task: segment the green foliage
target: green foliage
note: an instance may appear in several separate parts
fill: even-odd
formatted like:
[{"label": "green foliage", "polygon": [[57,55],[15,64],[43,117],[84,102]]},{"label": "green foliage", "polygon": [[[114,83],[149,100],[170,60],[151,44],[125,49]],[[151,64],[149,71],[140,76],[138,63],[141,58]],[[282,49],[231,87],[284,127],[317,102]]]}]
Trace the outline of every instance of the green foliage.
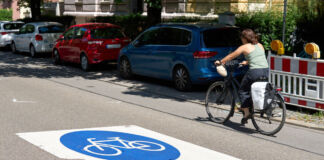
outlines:
[{"label": "green foliage", "polygon": [[11,21],[12,19],[12,9],[0,9],[0,21]]},{"label": "green foliage", "polygon": [[[190,18],[186,17],[175,17],[177,18],[168,19],[164,19],[163,22],[167,22],[178,23],[195,22],[201,22],[202,20],[198,17],[188,17]],[[211,22],[212,22],[212,20],[208,20]]]},{"label": "green foliage", "polygon": [[[74,24],[75,17],[73,16],[42,16],[39,21],[40,22],[46,21],[47,22],[57,22],[62,24],[66,27],[65,28],[69,27],[69,26]],[[26,18],[22,19],[19,19],[19,20],[24,22],[27,23],[31,22],[35,22],[36,21],[31,18]]]},{"label": "green foliage", "polygon": [[162,7],[161,0],[144,0],[144,2],[148,4],[146,5],[151,8],[156,8],[161,9]]},{"label": "green foliage", "polygon": [[306,42],[313,42],[319,45],[321,52],[321,58],[324,59],[324,54],[323,50],[324,46],[323,36],[319,33],[323,32],[324,20],[324,3],[323,1],[319,2],[316,3],[318,7],[314,7],[315,3],[316,1],[313,2],[312,0],[309,2],[311,5],[305,8],[299,8],[300,12],[303,12],[302,16],[297,20],[297,24],[296,37],[297,41],[296,41],[294,50],[297,54],[298,53],[303,50],[303,46],[304,46]]},{"label": "green foliage", "polygon": [[[259,34],[260,34],[260,40],[261,42],[264,46],[266,50],[270,50],[270,44],[272,40],[276,40],[277,39],[281,40],[282,38],[283,16],[283,14],[279,12],[270,11],[266,11],[266,12],[244,13],[239,14],[236,19],[236,25],[242,28],[250,28],[254,30]],[[285,43],[285,48],[287,52],[288,56],[292,54],[293,50],[291,43],[294,37],[290,37],[296,29],[297,20],[301,15],[297,10],[295,7],[289,7],[288,10],[286,18],[286,26]]]},{"label": "green foliage", "polygon": [[132,15],[122,16],[118,16],[100,17],[96,17],[91,20],[92,22],[109,23],[121,26],[127,36],[133,39],[140,33],[149,27],[148,23],[147,22],[147,18],[146,16],[142,16],[139,14],[130,14]]}]

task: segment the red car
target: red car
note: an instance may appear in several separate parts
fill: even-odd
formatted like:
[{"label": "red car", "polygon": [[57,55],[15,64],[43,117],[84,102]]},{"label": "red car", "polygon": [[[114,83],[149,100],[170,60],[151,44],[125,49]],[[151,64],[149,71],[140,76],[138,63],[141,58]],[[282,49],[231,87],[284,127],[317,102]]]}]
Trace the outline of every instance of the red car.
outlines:
[{"label": "red car", "polygon": [[130,38],[126,37],[119,26],[107,23],[86,23],[72,26],[67,29],[60,37],[57,41],[53,49],[53,55],[54,63],[58,64],[62,61],[77,63],[81,63],[81,68],[86,71],[90,69],[90,64],[96,64],[108,61],[117,61],[120,50],[125,46],[131,42]]}]

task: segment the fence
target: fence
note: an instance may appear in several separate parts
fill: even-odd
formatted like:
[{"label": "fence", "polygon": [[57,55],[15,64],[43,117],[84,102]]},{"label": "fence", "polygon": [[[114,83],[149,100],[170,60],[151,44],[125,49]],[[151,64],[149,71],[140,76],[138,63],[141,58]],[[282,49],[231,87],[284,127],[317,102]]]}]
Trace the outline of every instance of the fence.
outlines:
[{"label": "fence", "polygon": [[319,60],[309,59],[296,57],[280,56],[270,54],[270,82],[281,88],[282,88],[282,95],[284,96],[286,103],[303,107],[307,108],[324,110],[324,60]]}]

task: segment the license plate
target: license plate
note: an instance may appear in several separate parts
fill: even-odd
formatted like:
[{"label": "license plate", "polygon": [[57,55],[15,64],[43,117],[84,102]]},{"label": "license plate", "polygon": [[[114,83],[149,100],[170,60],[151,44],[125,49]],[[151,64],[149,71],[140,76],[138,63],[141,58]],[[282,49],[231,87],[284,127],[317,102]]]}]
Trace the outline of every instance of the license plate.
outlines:
[{"label": "license plate", "polygon": [[119,48],[122,46],[119,44],[110,44],[106,45],[107,50],[108,49],[112,49]]}]

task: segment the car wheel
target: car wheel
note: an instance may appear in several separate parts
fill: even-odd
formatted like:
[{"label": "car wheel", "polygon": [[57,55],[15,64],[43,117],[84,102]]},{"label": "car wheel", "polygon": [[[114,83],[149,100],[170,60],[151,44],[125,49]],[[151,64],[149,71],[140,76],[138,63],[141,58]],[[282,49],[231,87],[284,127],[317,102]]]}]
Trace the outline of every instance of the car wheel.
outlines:
[{"label": "car wheel", "polygon": [[129,61],[126,57],[125,57],[121,59],[119,63],[119,72],[122,78],[129,79],[133,76],[132,75],[131,65]]},{"label": "car wheel", "polygon": [[180,91],[186,91],[190,90],[192,86],[192,81],[191,83],[190,77],[188,72],[183,66],[179,66],[174,69],[173,76],[173,81],[176,89]]},{"label": "car wheel", "polygon": [[61,63],[60,56],[58,52],[59,51],[55,49],[53,53],[53,60],[54,64],[60,64]]},{"label": "car wheel", "polygon": [[35,58],[37,54],[35,49],[33,45],[31,45],[30,48],[30,56],[33,58]]},{"label": "car wheel", "polygon": [[90,67],[90,65],[89,65],[87,56],[84,54],[82,54],[80,60],[82,70],[87,71],[89,71]]},{"label": "car wheel", "polygon": [[12,53],[17,53],[17,51],[16,46],[14,42],[13,43],[12,41],[11,46]]}]

